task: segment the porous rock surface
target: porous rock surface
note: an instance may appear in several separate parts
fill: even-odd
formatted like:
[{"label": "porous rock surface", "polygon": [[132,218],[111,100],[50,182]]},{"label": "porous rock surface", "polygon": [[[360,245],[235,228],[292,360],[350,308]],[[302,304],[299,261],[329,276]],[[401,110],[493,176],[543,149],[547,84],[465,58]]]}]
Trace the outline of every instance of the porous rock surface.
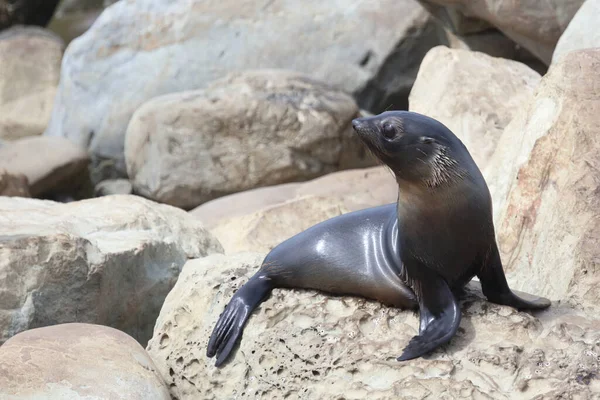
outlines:
[{"label": "porous rock surface", "polygon": [[548,73],[542,80],[532,101],[517,114],[502,136],[490,165],[497,173],[489,182],[495,204],[498,236],[501,254],[508,269],[516,273],[519,288],[553,298],[567,299],[576,304],[597,310],[600,303],[600,197],[600,140],[598,134],[600,123],[600,48],[570,52],[552,65]]},{"label": "porous rock surface", "polygon": [[198,260],[191,260],[185,265],[177,283],[167,297],[147,349],[169,387],[172,396],[179,399],[266,398],[318,399],[475,398],[497,399],[572,398],[592,399],[599,390],[600,322],[558,301],[547,311],[534,315],[484,301],[476,283],[462,303],[463,317],[458,333],[451,342],[426,357],[401,363],[396,360],[411,337],[417,333],[418,319],[414,313],[383,306],[376,302],[345,296],[331,296],[312,291],[277,289],[251,316],[238,349],[234,351],[233,358],[219,369],[213,367],[214,359],[206,358],[206,345],[218,317],[233,294],[257,269],[265,254],[260,253],[239,253],[231,256],[214,255]]},{"label": "porous rock surface", "polygon": [[258,70],[231,74],[204,90],[184,92],[158,97],[146,103],[135,112],[128,128],[125,144],[125,154],[128,175],[137,193],[157,201],[188,209],[220,196],[257,187],[292,181],[301,181],[341,169],[374,165],[376,161],[367,151],[351,127],[351,120],[358,116],[359,110],[351,96],[302,74],[280,70]]},{"label": "porous rock surface", "polygon": [[403,44],[417,41],[420,30],[430,19],[427,13],[415,0],[387,0],[378,2],[376,7],[367,2],[333,3],[313,0],[300,2],[293,0],[278,1],[216,0],[193,2],[186,0],[165,1],[159,0],[118,1],[104,11],[88,31],[71,43],[64,56],[59,89],[49,126],[45,134],[55,136],[66,136],[78,144],[89,147],[96,160],[108,159],[114,162],[114,169],[124,174],[124,138],[127,126],[134,111],[145,102],[157,96],[184,90],[200,89],[231,72],[243,69],[286,68],[309,74],[349,93],[360,92],[369,95],[369,85],[401,82],[401,90],[407,90],[415,76],[405,76],[403,68],[397,68],[394,81],[378,82],[378,72],[394,60],[410,61],[411,66],[420,61],[426,49],[418,48],[417,55]]},{"label": "porous rock surface", "polygon": [[458,136],[467,148],[478,166],[485,173],[485,168],[505,127],[533,95],[534,90],[541,78],[539,74],[522,63],[490,56],[480,52],[437,46],[429,51],[423,60],[409,98],[410,110],[436,119],[445,125]]},{"label": "porous rock surface", "polygon": [[86,149],[79,146],[62,137],[44,137],[37,136],[23,138],[8,143],[0,148],[0,169],[4,169],[10,173],[24,175],[28,178],[29,189],[32,195],[37,197],[58,191],[64,192],[84,190],[86,184],[89,184],[88,165],[90,158]]},{"label": "porous rock surface", "polygon": [[221,197],[203,204],[190,211],[192,215],[200,219],[209,230],[221,223],[235,218],[260,212],[273,206],[281,205],[286,202],[307,196],[324,197],[332,198],[334,203],[337,202],[350,212],[365,208],[395,202],[398,195],[397,185],[390,170],[384,166],[354,169],[335,172],[302,183],[289,183],[259,188],[241,192]]},{"label": "porous rock surface", "polygon": [[27,27],[15,27],[0,33],[0,139],[7,139],[12,140],[28,136],[41,135],[44,131],[49,121],[59,80],[61,63],[64,46],[62,40],[52,33],[41,28]]},{"label": "porous rock surface", "polygon": [[0,349],[0,397],[4,399],[17,400],[35,398],[81,400],[111,399],[128,400],[162,399],[167,400],[171,398],[165,385],[153,362],[140,344],[126,334],[115,329],[98,325],[75,323],[71,323],[34,329],[23,332],[9,339]]},{"label": "porous rock surface", "polygon": [[527,49],[548,65],[551,61],[554,49],[560,37],[584,0],[515,0],[511,1],[499,0],[419,0],[431,12],[457,33],[472,33],[482,31],[493,25],[510,38]]},{"label": "porous rock surface", "polygon": [[173,286],[184,263],[190,258],[195,258],[222,251],[222,247],[198,220],[189,218],[184,211],[131,195],[103,197],[64,204],[41,200],[9,197],[0,197],[0,343],[27,329],[69,322],[86,322],[112,326],[129,334],[144,344],[151,337],[154,324],[165,296]]},{"label": "porous rock surface", "polygon": [[595,48],[600,47],[600,29],[598,29],[598,23],[600,20],[600,0],[586,0],[575,15],[560,38],[552,55],[552,63],[556,62],[561,57],[571,51],[589,48]]}]

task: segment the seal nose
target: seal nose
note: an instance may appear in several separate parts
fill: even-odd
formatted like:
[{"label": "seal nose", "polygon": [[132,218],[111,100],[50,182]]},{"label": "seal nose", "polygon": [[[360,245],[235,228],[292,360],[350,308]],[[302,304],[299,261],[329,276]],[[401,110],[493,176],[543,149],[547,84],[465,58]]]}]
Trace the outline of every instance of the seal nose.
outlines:
[{"label": "seal nose", "polygon": [[363,123],[360,118],[355,118],[357,119],[353,119],[352,122],[353,129],[358,132],[359,131],[360,131],[363,125]]}]

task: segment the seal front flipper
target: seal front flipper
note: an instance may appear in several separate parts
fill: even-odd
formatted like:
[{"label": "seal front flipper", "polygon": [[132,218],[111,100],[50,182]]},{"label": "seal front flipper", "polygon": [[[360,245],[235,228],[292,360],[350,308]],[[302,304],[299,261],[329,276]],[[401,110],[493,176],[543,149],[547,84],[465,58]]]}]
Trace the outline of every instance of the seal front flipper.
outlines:
[{"label": "seal front flipper", "polygon": [[[493,245],[487,261],[482,267],[477,275],[480,281],[484,295],[488,298],[489,301],[497,304],[510,306],[520,310],[531,309],[544,309],[552,305],[549,299],[511,290],[508,285],[504,272],[498,250],[496,245]],[[527,296],[529,299],[522,298]],[[522,297],[518,296],[518,292]]]},{"label": "seal front flipper", "polygon": [[[404,361],[416,358],[426,354],[447,342],[455,335],[461,320],[460,308],[452,292],[443,278],[433,271],[427,271],[426,276],[415,282],[415,288],[419,298],[420,318],[420,324],[419,335],[412,338],[397,361]],[[417,266],[422,270],[427,267]]]},{"label": "seal front flipper", "polygon": [[207,348],[207,355],[210,359],[216,355],[217,359],[215,365],[218,367],[226,360],[241,337],[245,325],[252,312],[270,293],[273,288],[271,280],[260,271],[255,275],[236,292],[220,317],[210,337]]}]

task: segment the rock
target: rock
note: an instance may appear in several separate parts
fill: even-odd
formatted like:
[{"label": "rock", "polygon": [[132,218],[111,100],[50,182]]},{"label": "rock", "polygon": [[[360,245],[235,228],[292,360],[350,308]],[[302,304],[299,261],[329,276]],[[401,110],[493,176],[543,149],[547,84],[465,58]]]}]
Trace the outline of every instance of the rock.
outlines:
[{"label": "rock", "polygon": [[182,92],[155,98],[138,109],[133,116],[126,135],[125,152],[128,175],[136,193],[157,201],[189,209],[220,196],[262,186],[309,179],[340,169],[372,165],[376,163],[352,129],[350,121],[358,116],[358,109],[351,96],[327,86],[302,74],[279,70],[259,70],[232,74],[216,82],[206,90]]},{"label": "rock", "polygon": [[52,17],[59,0],[0,0],[0,31],[14,25],[31,25],[46,26]]},{"label": "rock", "polygon": [[556,62],[563,55],[571,51],[589,48],[595,48],[600,47],[600,31],[598,28],[598,22],[600,19],[600,0],[586,0],[577,12],[558,41],[552,57],[552,63]]},{"label": "rock", "polygon": [[288,238],[320,222],[348,212],[342,201],[328,197],[304,196],[283,203],[271,206],[251,214],[225,220],[211,229],[211,233],[215,235],[228,254],[246,251],[258,251],[267,252],[281,242],[283,238]]},{"label": "rock", "polygon": [[534,90],[541,78],[539,74],[525,65],[518,62],[489,56],[483,53],[459,49],[450,49],[444,46],[437,46],[428,52],[422,63],[410,96],[410,110],[427,115],[438,120],[447,126],[461,139],[484,174],[488,162],[504,129],[514,116],[533,95]]},{"label": "rock", "polygon": [[29,190],[28,181],[27,176],[20,174],[16,175],[10,174],[4,170],[0,168],[0,196],[21,197],[31,197]]},{"label": "rock", "polygon": [[0,100],[0,138],[12,140],[27,136],[42,135],[50,119],[51,111],[59,80],[61,62],[64,45],[60,38],[46,30],[30,27],[16,27],[0,33]]},{"label": "rock", "polygon": [[115,329],[97,325],[73,323],[35,329],[20,333],[6,342],[0,349],[0,397],[14,399],[50,398],[57,399],[170,399],[168,391],[152,360],[141,346],[132,338],[126,334]]},{"label": "rock", "polygon": [[559,303],[536,316],[484,301],[477,285],[472,283],[467,297],[462,301],[463,317],[458,333],[450,342],[427,357],[404,362],[395,360],[418,329],[418,318],[414,313],[387,307],[375,302],[348,296],[331,296],[308,290],[277,289],[253,314],[247,324],[239,347],[230,361],[218,369],[213,366],[215,360],[206,358],[206,344],[217,319],[232,295],[257,269],[265,254],[244,253],[230,256],[216,255],[187,262],[175,286],[166,299],[147,349],[166,382],[173,397],[179,399],[270,398],[339,399],[342,392],[345,399],[442,398],[530,399],[535,398],[592,398],[600,389],[596,357],[600,354],[600,321]]},{"label": "rock", "polygon": [[89,30],[70,45],[64,56],[58,95],[46,135],[67,137],[80,145],[89,147],[96,163],[106,159],[113,160],[115,169],[125,174],[124,153],[124,138],[127,126],[134,111],[144,103],[157,96],[185,90],[204,89],[210,83],[232,72],[249,69],[277,68],[297,70],[350,93],[356,93],[359,105],[364,108],[361,98],[381,98],[382,84],[397,85],[407,95],[423,55],[435,43],[421,42],[418,35],[431,20],[426,11],[413,0],[383,0],[375,8],[367,2],[350,4],[318,1],[298,1],[258,2],[243,0],[191,2],[187,0],[162,1],[154,0],[118,1],[105,10]]},{"label": "rock", "polygon": [[[512,1],[494,0],[418,0],[423,4],[452,30],[459,34],[478,32],[487,29],[488,25],[494,26],[507,36],[530,51],[546,64],[550,64],[554,49],[561,35],[581,5],[584,0],[547,1],[543,0]],[[485,21],[489,25],[484,24],[479,24],[477,20]]]},{"label": "rock", "polygon": [[151,336],[153,327],[164,298],[173,286],[186,260],[222,251],[222,247],[198,220],[191,218],[182,210],[130,195],[108,196],[65,204],[41,200],[0,197],[0,318],[0,343],[26,329],[71,322],[95,323],[114,327],[128,333],[144,345]]},{"label": "rock", "polygon": [[387,167],[380,166],[362,169],[355,169],[336,172],[302,183],[289,183],[260,188],[237,193],[219,198],[205,203],[189,212],[201,220],[209,230],[224,221],[251,214],[305,196],[326,197],[332,199],[334,203],[341,203],[344,209],[351,211],[394,202],[397,200],[398,190],[393,176]]},{"label": "rock", "polygon": [[126,179],[114,179],[110,180],[106,180],[99,183],[95,188],[95,192],[96,196],[103,196],[117,194],[131,194],[133,190],[131,183]]},{"label": "rock", "polygon": [[89,180],[87,169],[89,161],[89,156],[86,150],[61,137],[30,137],[20,139],[0,148],[0,167],[12,174],[23,174],[28,178],[31,195],[35,197],[44,196],[54,193],[67,192],[76,192],[80,190],[84,190]]},{"label": "rock", "polygon": [[600,303],[600,280],[597,268],[600,257],[600,143],[597,132],[600,125],[600,49],[572,51],[554,63],[542,80],[532,100],[518,113],[502,135],[489,166],[495,173],[489,180],[492,195],[500,250],[507,269],[514,272],[518,289],[555,299],[564,299],[596,309]]}]

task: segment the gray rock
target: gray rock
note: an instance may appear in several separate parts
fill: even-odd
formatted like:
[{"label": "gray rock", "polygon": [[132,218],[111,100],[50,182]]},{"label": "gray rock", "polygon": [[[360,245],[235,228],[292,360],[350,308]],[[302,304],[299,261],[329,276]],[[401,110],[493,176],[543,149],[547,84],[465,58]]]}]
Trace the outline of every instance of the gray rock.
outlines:
[{"label": "gray rock", "polygon": [[573,18],[560,38],[554,51],[551,62],[555,63],[562,56],[572,51],[588,48],[593,48],[600,47],[600,31],[599,27],[600,19],[600,0],[586,0]]},{"label": "gray rock", "polygon": [[182,92],[155,98],[138,109],[129,124],[125,145],[127,172],[136,193],[157,201],[188,209],[223,195],[258,187],[293,181],[302,181],[342,169],[375,165],[376,161],[367,151],[351,127],[351,120],[358,116],[358,108],[350,95],[327,86],[302,74],[280,70],[258,70],[232,74],[216,82],[205,90]]},{"label": "gray rock", "polygon": [[[420,61],[428,45],[419,46],[419,33],[429,21],[428,13],[414,0],[383,0],[374,5],[368,2],[334,3],[314,0],[299,2],[294,0],[272,1],[229,0],[193,2],[185,0],[140,0],[136,1],[120,1],[107,8],[89,30],[70,45],[65,53],[58,95],[46,135],[68,137],[76,143],[90,148],[96,162],[108,158],[116,161],[114,167],[124,175],[124,138],[127,126],[134,111],[145,102],[157,96],[180,91],[204,88],[211,82],[240,69],[282,68],[310,74],[316,78],[350,93],[356,93],[362,106],[360,96],[380,97],[382,82],[388,82],[404,89],[404,102]],[[405,74],[402,64],[410,64],[410,77]],[[384,80],[377,78],[383,68],[387,68]],[[417,47],[419,54],[409,53]]]},{"label": "gray rock", "polygon": [[418,0],[423,4],[452,30],[458,34],[479,32],[491,26],[495,26],[507,36],[531,52],[547,65],[549,65],[557,42],[584,0],[561,0],[557,1],[539,0],[518,0],[514,1],[496,0]]},{"label": "gray rock", "polygon": [[37,399],[59,399],[76,400],[109,399],[127,400],[136,399],[169,400],[170,396],[163,380],[149,356],[135,340],[123,332],[104,326],[76,323],[72,323],[29,330],[21,333],[8,340],[0,349],[0,398],[14,400]]},{"label": "gray rock", "polygon": [[103,196],[117,194],[130,194],[134,191],[131,183],[128,179],[114,179],[103,181],[96,185],[95,190],[95,196]]},{"label": "gray rock", "polygon": [[182,210],[131,195],[125,196],[108,196],[65,204],[42,200],[7,197],[0,197],[0,312],[0,344],[21,331],[33,328],[70,322],[85,322],[111,326],[126,332],[143,344],[150,338],[155,321],[165,297],[173,286],[186,260],[222,251],[222,247],[197,219],[191,218]]},{"label": "gray rock", "polygon": [[15,27],[0,33],[0,139],[13,140],[27,136],[40,135],[44,132],[49,121],[59,80],[61,62],[64,46],[61,39],[47,30],[31,27]]}]

